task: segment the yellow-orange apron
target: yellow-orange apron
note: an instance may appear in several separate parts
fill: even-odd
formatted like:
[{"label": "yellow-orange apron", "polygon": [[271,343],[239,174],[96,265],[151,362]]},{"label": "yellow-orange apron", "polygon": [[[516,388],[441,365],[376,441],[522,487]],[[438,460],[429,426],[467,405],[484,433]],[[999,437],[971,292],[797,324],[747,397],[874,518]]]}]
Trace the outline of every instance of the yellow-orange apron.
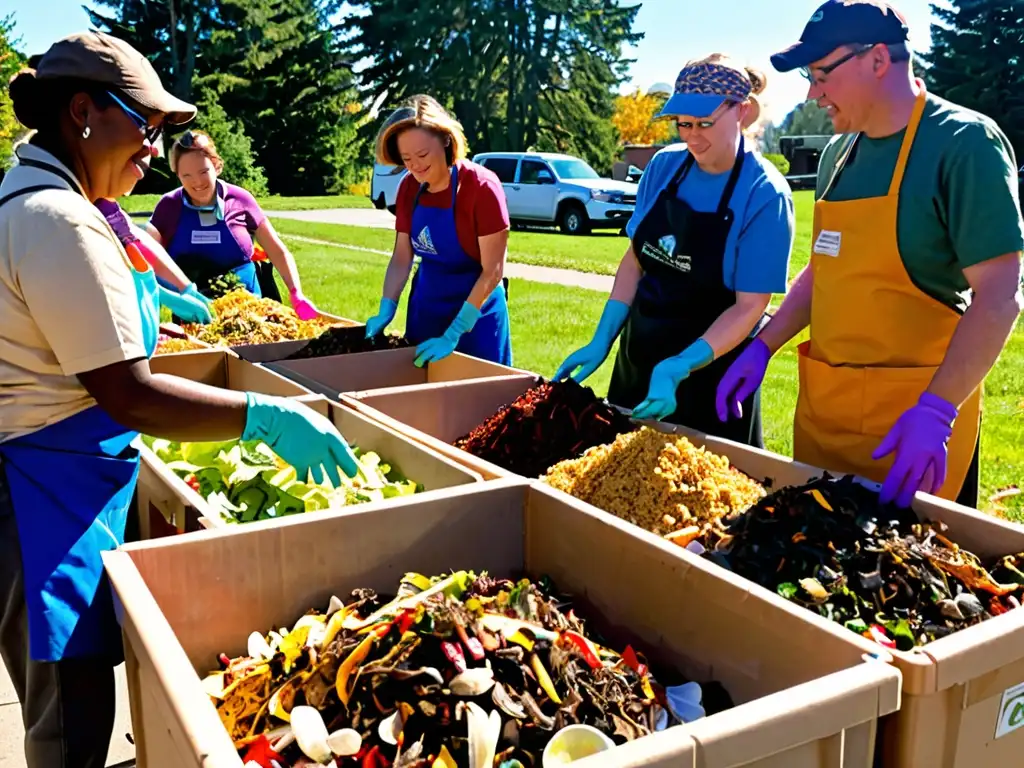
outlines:
[{"label": "yellow-orange apron", "polygon": [[[837,473],[853,473],[881,483],[894,462],[894,453],[877,462],[871,455],[902,413],[916,404],[942,361],[961,315],[917,288],[907,273],[898,248],[897,221],[900,185],[925,104],[924,85],[918,80],[921,89],[906,131],[888,192],[885,196],[838,202],[816,201],[811,260],[813,283],[809,341],[799,346],[799,395],[794,424],[794,459]],[[961,405],[948,446],[948,475],[938,495],[951,501],[957,497],[972,461],[980,428],[981,386]],[[827,188],[833,184],[856,143],[856,138],[838,161]]]}]

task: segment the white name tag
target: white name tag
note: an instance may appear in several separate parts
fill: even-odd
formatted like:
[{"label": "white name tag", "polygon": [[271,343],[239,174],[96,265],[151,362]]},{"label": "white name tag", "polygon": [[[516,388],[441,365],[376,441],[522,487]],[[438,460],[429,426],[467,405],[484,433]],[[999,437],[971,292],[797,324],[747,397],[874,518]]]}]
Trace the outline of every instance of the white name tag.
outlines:
[{"label": "white name tag", "polygon": [[834,257],[839,257],[841,241],[841,232],[823,230],[820,231],[813,248],[813,253],[823,255]]},{"label": "white name tag", "polygon": [[221,232],[218,230],[211,231],[193,230],[191,234],[191,244],[195,245],[214,244],[219,245],[221,242]]}]

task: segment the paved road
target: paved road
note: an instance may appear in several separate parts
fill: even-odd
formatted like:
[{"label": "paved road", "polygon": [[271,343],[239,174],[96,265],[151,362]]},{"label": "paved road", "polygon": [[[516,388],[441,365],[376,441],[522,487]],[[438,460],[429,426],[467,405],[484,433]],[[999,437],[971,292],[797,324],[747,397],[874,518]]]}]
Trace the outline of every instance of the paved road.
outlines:
[{"label": "paved road", "polygon": [[[610,294],[615,277],[590,273],[511,262],[507,262],[503,273],[509,278],[588,289]],[[351,246],[329,241],[293,235],[283,235],[284,239],[296,241],[334,248],[351,250],[379,255],[383,257],[389,257],[391,252],[359,246]],[[514,290],[510,286],[510,293]]]},{"label": "paved road", "polygon": [[282,212],[266,211],[267,216],[292,219],[303,221],[368,227],[373,228],[394,229],[395,217],[386,210],[351,208],[353,209],[329,209],[310,211],[286,211]]}]

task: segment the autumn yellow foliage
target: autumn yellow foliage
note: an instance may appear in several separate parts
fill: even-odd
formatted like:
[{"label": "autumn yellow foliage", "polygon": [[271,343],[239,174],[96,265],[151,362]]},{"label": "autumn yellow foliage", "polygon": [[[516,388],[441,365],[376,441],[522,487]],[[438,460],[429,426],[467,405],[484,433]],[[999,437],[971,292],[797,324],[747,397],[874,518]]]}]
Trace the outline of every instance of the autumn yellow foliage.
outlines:
[{"label": "autumn yellow foliage", "polygon": [[615,111],[611,121],[618,130],[624,144],[654,144],[667,141],[671,138],[672,121],[653,122],[653,118],[661,108],[664,102],[664,96],[643,94],[639,89],[633,93],[616,98]]}]

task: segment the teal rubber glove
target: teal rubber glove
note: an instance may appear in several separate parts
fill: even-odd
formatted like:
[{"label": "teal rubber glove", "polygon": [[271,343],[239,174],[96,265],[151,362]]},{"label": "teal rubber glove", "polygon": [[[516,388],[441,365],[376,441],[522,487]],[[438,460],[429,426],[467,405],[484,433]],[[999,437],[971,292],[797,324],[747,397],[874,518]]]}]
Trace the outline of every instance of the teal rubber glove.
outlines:
[{"label": "teal rubber glove", "polygon": [[186,322],[206,324],[212,322],[213,317],[209,307],[201,301],[189,295],[178,293],[161,286],[159,292],[161,305],[171,310],[173,314],[179,317]]},{"label": "teal rubber glove", "polygon": [[307,482],[310,473],[315,484],[323,483],[324,471],[335,488],[342,487],[338,467],[349,477],[354,477],[358,470],[357,461],[351,449],[330,421],[310,408],[292,400],[246,392],[247,404],[246,422],[242,441],[262,440],[281,458],[294,467],[300,482]]},{"label": "teal rubber glove", "polygon": [[397,302],[389,298],[382,297],[379,306],[378,313],[367,320],[366,325],[366,338],[371,338],[381,333],[394,318],[397,311]]},{"label": "teal rubber glove", "polygon": [[414,364],[418,367],[443,359],[453,353],[462,335],[472,329],[481,315],[480,310],[465,301],[463,306],[449,327],[442,336],[427,340],[419,345],[416,349],[416,357]]},{"label": "teal rubber glove", "polygon": [[598,369],[607,357],[629,314],[630,306],[621,301],[609,299],[606,303],[597,328],[591,341],[585,346],[572,353],[562,364],[553,377],[553,381],[560,381],[579,367],[580,370],[571,377],[578,383],[581,383]]},{"label": "teal rubber glove", "polygon": [[709,344],[701,337],[677,356],[666,359],[654,367],[647,396],[632,412],[632,417],[636,419],[647,419],[660,420],[672,414],[677,408],[676,392],[681,382],[694,371],[707,365],[713,361],[714,353]]},{"label": "teal rubber glove", "polygon": [[212,307],[212,301],[197,290],[196,283],[192,282],[181,291],[181,294],[197,299],[208,307]]}]

